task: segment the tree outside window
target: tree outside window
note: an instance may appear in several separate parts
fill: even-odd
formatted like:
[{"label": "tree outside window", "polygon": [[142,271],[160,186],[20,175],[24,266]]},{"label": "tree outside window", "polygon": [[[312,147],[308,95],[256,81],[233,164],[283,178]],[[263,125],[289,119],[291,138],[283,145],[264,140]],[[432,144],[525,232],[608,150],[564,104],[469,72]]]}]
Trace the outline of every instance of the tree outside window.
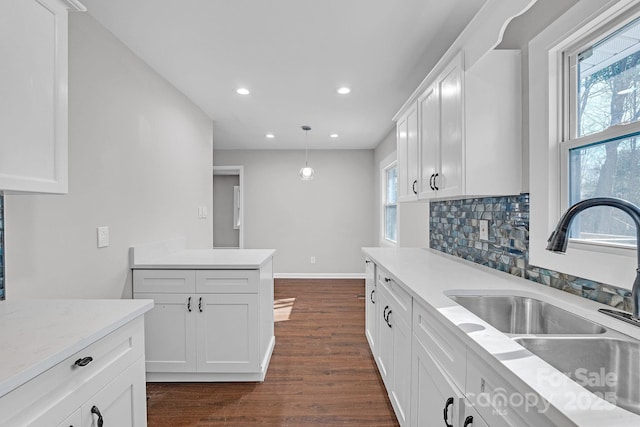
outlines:
[{"label": "tree outside window", "polygon": [[[640,119],[640,20],[636,20],[576,54],[575,96],[571,106],[575,123],[569,124],[572,128],[568,149],[568,199],[569,205],[587,198],[604,196],[621,198],[640,205],[640,129],[637,124]],[[625,213],[611,208],[599,207],[582,212],[572,228],[572,237],[584,240],[604,243],[635,246],[636,227]]]}]

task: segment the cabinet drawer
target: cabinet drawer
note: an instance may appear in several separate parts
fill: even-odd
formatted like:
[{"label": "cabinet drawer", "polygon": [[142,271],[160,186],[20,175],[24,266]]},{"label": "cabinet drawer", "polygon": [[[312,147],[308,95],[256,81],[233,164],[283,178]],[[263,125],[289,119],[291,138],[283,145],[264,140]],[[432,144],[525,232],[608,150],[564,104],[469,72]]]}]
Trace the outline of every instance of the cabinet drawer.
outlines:
[{"label": "cabinet drawer", "polygon": [[540,412],[545,410],[541,399],[532,393],[523,393],[519,391],[517,386],[509,383],[476,355],[470,355],[466,381],[466,393],[470,402],[491,427],[531,425],[538,427],[551,427],[556,425]]},{"label": "cabinet drawer", "polygon": [[413,332],[417,339],[427,350],[434,359],[445,371],[449,373],[453,381],[460,390],[465,390],[466,352],[466,347],[463,342],[456,337],[434,314],[414,300],[413,315]]},{"label": "cabinet drawer", "polygon": [[259,270],[196,270],[195,274],[196,288],[196,293],[258,293],[260,281],[259,274]]},{"label": "cabinet drawer", "polygon": [[[22,425],[51,426],[63,421],[85,401],[108,383],[137,359],[144,356],[143,327],[143,317],[141,316],[63,361],[4,396],[0,400],[0,412],[2,419],[0,426],[5,427]],[[76,361],[90,356],[93,360],[84,366],[76,366]]]},{"label": "cabinet drawer", "polygon": [[379,286],[383,286],[388,292],[391,298],[391,303],[393,307],[393,311],[394,317],[402,317],[406,323],[411,325],[412,299],[411,295],[404,290],[385,270],[378,268],[377,278]]},{"label": "cabinet drawer", "polygon": [[191,293],[195,292],[196,286],[196,274],[194,270],[153,270],[133,269],[133,291],[136,293],[144,292],[157,293]]}]

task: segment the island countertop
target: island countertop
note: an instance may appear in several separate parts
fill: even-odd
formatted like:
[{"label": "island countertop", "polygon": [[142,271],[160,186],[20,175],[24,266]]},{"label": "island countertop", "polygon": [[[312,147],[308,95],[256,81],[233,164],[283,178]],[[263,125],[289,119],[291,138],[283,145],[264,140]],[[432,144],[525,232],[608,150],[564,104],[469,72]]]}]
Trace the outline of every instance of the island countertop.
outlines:
[{"label": "island countertop", "polygon": [[181,238],[173,240],[131,247],[130,252],[130,268],[135,269],[258,269],[271,259],[275,253],[275,249],[186,249],[186,240]]},{"label": "island countertop", "polygon": [[0,348],[0,396],[3,396],[90,345],[134,319],[142,315],[153,307],[153,300],[42,300],[21,300],[0,302],[0,340],[3,344]]}]

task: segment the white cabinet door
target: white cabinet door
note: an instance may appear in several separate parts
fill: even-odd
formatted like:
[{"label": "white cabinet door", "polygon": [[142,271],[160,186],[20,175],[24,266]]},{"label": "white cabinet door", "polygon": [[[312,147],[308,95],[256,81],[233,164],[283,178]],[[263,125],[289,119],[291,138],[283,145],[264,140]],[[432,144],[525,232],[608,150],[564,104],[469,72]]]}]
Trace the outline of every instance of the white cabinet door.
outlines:
[{"label": "white cabinet door", "polygon": [[100,417],[105,426],[130,427],[146,427],[146,388],[145,377],[143,368],[144,360],[140,358],[100,391],[90,398],[82,407],[82,426],[98,426]]},{"label": "white cabinet door", "polygon": [[465,401],[465,408],[464,419],[462,423],[462,427],[490,427],[487,423],[471,405],[469,401]]},{"label": "white cabinet door", "polygon": [[378,331],[379,321],[377,309],[378,305],[377,302],[376,279],[375,264],[370,260],[366,260],[365,265],[365,329],[366,337],[369,343],[373,357],[376,358],[378,350]]},{"label": "white cabinet door", "polygon": [[0,54],[3,63],[0,73],[0,149],[0,190],[52,193],[67,193],[68,185],[68,123],[67,79],[68,69],[67,53],[68,21],[67,3],[60,0],[3,0],[0,4]]},{"label": "white cabinet door", "polygon": [[464,396],[451,381],[436,363],[422,344],[414,336],[413,343],[412,364],[413,376],[411,409],[412,407],[411,425],[415,427],[448,425],[457,427],[462,426],[465,400]]},{"label": "white cabinet door", "polygon": [[463,84],[463,69],[462,56],[460,53],[445,70],[438,80],[438,91],[440,99],[440,171],[434,179],[434,186],[437,187],[438,197],[456,196],[465,194],[464,181],[465,164],[464,137]]},{"label": "white cabinet door", "polygon": [[73,414],[63,421],[56,426],[58,427],[80,427],[81,425],[81,411],[79,407]]},{"label": "white cabinet door", "polygon": [[440,169],[440,101],[437,90],[439,85],[434,84],[428,88],[418,100],[420,115],[420,163],[421,173],[420,198],[431,198],[435,196],[436,188],[432,182],[437,178],[436,174]]},{"label": "white cabinet door", "polygon": [[196,325],[197,297],[193,294],[161,294],[135,293],[133,299],[154,299],[154,307],[145,314],[145,338],[146,372],[193,372],[196,368]]},{"label": "white cabinet door", "polygon": [[378,284],[377,289],[377,301],[379,305],[378,313],[379,319],[378,352],[377,360],[380,373],[388,393],[397,418],[401,426],[408,425],[410,413],[411,371],[411,328],[405,319],[406,315],[401,315],[403,308],[386,287]]},{"label": "white cabinet door", "polygon": [[403,202],[417,200],[419,182],[418,173],[419,152],[418,137],[418,125],[417,104],[414,104],[397,123],[397,147],[398,169],[398,201]]},{"label": "white cabinet door", "polygon": [[259,294],[204,294],[198,295],[197,314],[197,372],[254,372],[260,370],[259,345],[260,341],[259,318]]},{"label": "white cabinet door", "polygon": [[387,316],[387,322],[382,327],[386,327],[393,330],[393,386],[390,394],[391,400],[399,422],[401,426],[407,426],[410,416],[409,410],[410,406],[411,380],[411,330],[409,325],[400,317],[395,317],[392,309]]},{"label": "white cabinet door", "polygon": [[379,330],[378,333],[378,351],[376,360],[378,365],[380,374],[389,393],[392,389],[393,383],[392,374],[393,376],[393,358],[394,354],[393,347],[393,330],[386,325],[386,316],[391,304],[391,297],[383,286],[378,285],[376,293],[377,297],[376,301],[379,306],[378,313]]}]

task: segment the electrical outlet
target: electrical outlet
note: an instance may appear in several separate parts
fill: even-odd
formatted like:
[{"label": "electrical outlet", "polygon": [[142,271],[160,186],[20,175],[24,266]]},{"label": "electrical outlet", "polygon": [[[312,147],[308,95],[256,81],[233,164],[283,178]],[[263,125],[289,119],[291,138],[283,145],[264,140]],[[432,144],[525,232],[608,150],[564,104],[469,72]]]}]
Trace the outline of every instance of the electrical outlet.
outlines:
[{"label": "electrical outlet", "polygon": [[311,264],[315,264],[316,262],[316,257],[314,256],[313,255],[310,259]]},{"label": "electrical outlet", "polygon": [[488,227],[488,220],[480,220],[479,223],[479,236],[480,240],[489,240]]},{"label": "electrical outlet", "polygon": [[198,218],[202,219],[206,219],[208,215],[207,207],[205,206],[200,206],[202,207],[198,207]]},{"label": "electrical outlet", "polygon": [[109,227],[107,226],[102,226],[97,228],[97,244],[98,248],[108,247],[109,245]]}]

